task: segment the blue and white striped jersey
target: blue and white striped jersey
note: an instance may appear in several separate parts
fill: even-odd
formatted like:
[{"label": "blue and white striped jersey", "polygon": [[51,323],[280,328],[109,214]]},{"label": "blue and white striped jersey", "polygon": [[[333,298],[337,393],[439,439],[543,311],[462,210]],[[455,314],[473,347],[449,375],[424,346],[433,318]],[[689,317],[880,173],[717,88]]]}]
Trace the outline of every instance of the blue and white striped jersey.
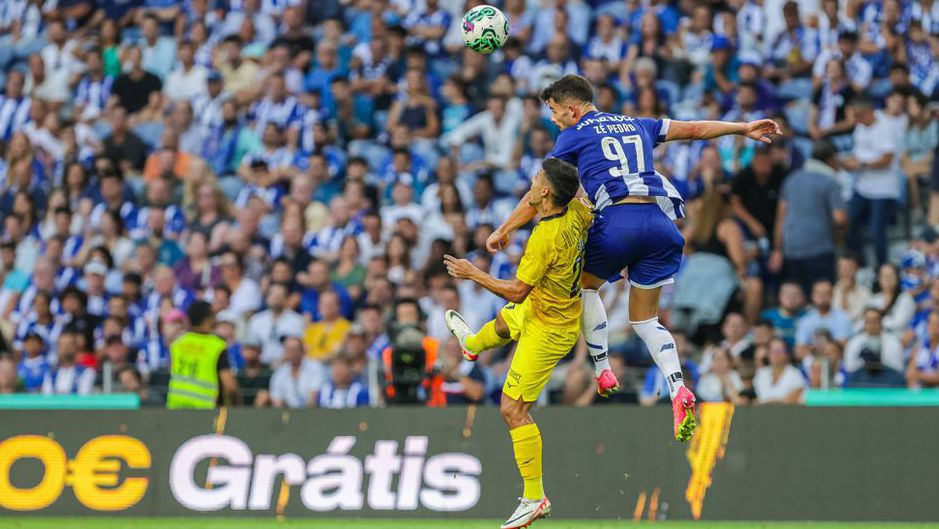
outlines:
[{"label": "blue and white striped jersey", "polygon": [[550,156],[569,162],[577,167],[582,184],[597,212],[627,196],[646,196],[659,197],[659,205],[671,219],[684,217],[682,197],[668,180],[654,169],[654,148],[665,140],[671,120],[665,119],[639,118],[594,111],[583,116],[577,124],[562,131]]}]

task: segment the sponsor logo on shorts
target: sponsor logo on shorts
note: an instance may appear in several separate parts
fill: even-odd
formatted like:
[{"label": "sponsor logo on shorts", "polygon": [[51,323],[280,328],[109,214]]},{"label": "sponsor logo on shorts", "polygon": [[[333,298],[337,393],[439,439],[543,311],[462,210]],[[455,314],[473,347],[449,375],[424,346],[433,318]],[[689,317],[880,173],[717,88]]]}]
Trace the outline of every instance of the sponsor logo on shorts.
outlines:
[{"label": "sponsor logo on shorts", "polygon": [[516,383],[520,383],[521,374],[513,370],[510,370],[508,374],[509,377],[513,379]]}]

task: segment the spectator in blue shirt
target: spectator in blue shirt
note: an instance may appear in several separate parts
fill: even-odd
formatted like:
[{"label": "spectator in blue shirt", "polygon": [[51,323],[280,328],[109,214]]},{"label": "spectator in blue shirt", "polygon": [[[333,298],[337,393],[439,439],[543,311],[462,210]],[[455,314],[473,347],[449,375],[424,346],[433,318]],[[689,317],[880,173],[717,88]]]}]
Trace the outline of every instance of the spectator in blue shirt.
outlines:
[{"label": "spectator in blue shirt", "polygon": [[315,400],[315,407],[331,409],[338,409],[368,406],[370,402],[368,390],[368,386],[361,380],[354,377],[351,359],[341,354],[331,362],[331,374],[329,378],[321,387]]},{"label": "spectator in blue shirt", "polygon": [[331,83],[331,90],[333,102],[333,106],[327,109],[327,114],[331,133],[342,143],[358,139],[365,139],[371,136],[374,130],[374,105],[371,98],[356,93],[351,90],[349,80],[344,77],[335,77]]},{"label": "spectator in blue shirt", "polygon": [[330,290],[335,292],[339,299],[342,317],[350,320],[354,319],[353,303],[346,289],[338,283],[330,281],[330,271],[326,262],[322,260],[312,260],[309,265],[307,272],[297,279],[304,285],[299,308],[301,312],[315,322],[321,319],[319,311],[319,298],[322,293]]},{"label": "spectator in blue shirt", "polygon": [[833,307],[833,284],[828,280],[819,280],[812,285],[811,299],[813,308],[807,311],[798,321],[796,325],[796,357],[799,361],[810,353],[809,349],[816,332],[822,329],[827,330],[834,340],[838,341],[843,345],[851,335],[852,327],[851,319],[845,312]]},{"label": "spectator in blue shirt", "polygon": [[37,393],[41,392],[44,379],[50,373],[52,369],[43,352],[46,347],[45,342],[41,335],[35,332],[30,332],[24,337],[22,348],[24,354],[18,369],[18,376],[22,383],[25,391],[32,393]]},{"label": "spectator in blue shirt", "polygon": [[780,287],[777,307],[765,310],[761,313],[760,317],[771,322],[778,337],[782,338],[790,349],[795,345],[796,322],[801,317],[805,300],[801,287],[796,282],[785,282]]},{"label": "spectator in blue shirt", "polygon": [[316,58],[316,64],[306,76],[305,87],[308,91],[317,91],[321,94],[323,106],[328,108],[333,103],[330,85],[334,78],[344,74],[339,65],[338,48],[335,43],[327,41],[321,41],[317,49]]}]

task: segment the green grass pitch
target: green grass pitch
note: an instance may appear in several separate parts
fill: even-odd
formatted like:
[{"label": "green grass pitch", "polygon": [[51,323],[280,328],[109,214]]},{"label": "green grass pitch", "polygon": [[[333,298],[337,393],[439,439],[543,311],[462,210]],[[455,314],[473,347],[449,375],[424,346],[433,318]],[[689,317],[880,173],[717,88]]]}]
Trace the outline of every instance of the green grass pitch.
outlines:
[{"label": "green grass pitch", "polygon": [[[234,529],[498,529],[500,521],[447,519],[429,520],[400,519],[392,520],[372,519],[368,520],[298,519],[275,520],[268,518],[165,518],[89,517],[0,517],[0,528],[7,529]],[[939,528],[939,524],[893,523],[772,522],[642,522],[637,524],[630,521],[578,521],[549,519],[536,522],[532,529],[770,529],[916,529]]]}]

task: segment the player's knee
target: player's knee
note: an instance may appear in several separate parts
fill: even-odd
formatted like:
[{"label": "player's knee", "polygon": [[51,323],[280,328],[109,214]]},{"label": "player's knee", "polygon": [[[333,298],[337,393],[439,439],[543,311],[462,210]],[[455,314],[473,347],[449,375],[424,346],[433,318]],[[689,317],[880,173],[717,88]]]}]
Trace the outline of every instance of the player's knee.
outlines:
[{"label": "player's knee", "polygon": [[494,327],[497,335],[502,338],[510,338],[510,331],[507,324],[501,315],[501,313],[497,313],[496,315]]},{"label": "player's knee", "polygon": [[597,290],[603,285],[605,281],[593,275],[586,272],[583,272],[581,276],[581,285],[582,289],[587,290]]},{"label": "player's knee", "polygon": [[510,399],[503,398],[500,404],[500,412],[502,417],[510,428],[514,428],[522,425],[525,423],[527,414],[525,408],[521,402]]}]

